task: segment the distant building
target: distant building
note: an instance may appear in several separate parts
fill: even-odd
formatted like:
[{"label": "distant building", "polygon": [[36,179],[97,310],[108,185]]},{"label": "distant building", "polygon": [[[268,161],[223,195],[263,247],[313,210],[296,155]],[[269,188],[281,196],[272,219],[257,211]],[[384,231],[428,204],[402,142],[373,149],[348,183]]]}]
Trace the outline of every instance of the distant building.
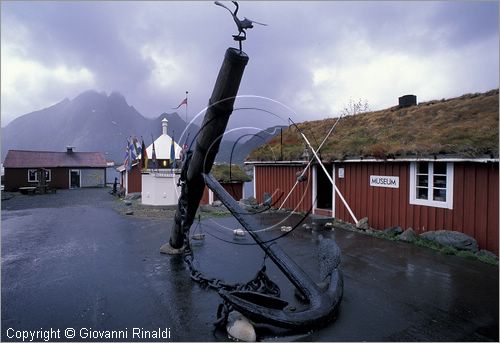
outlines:
[{"label": "distant building", "polygon": [[[146,148],[148,159],[148,169],[142,168],[143,165],[142,156],[139,156],[137,160],[133,161],[130,171],[127,171],[125,165],[122,165],[116,169],[121,173],[121,182],[125,189],[127,194],[132,193],[141,193],[142,204],[149,205],[173,205],[177,204],[181,189],[177,185],[180,175],[180,170],[182,163],[180,159],[181,151],[181,147],[176,143],[174,143],[175,150],[176,168],[171,168],[170,155],[172,138],[167,134],[168,126],[168,121],[166,118],[162,120],[162,134],[154,142],[156,157],[156,169],[152,165],[153,143]],[[243,191],[243,183],[250,179],[238,165],[232,165],[231,172],[231,177],[229,177],[229,165],[213,165],[212,172],[216,178],[223,186],[236,200],[240,200],[244,196]],[[204,195],[200,202],[202,204],[210,204],[218,198],[205,186]]]},{"label": "distant building", "polygon": [[37,186],[38,182],[37,170],[41,168],[46,169],[46,182],[51,188],[62,189],[70,189],[84,187],[104,187],[106,180],[106,171],[107,163],[103,153],[97,152],[75,152],[73,147],[68,147],[66,152],[31,151],[21,150],[9,150],[4,162],[5,174],[5,191],[16,191],[21,187]]},{"label": "distant building", "polygon": [[[211,172],[214,177],[229,194],[237,201],[246,197],[243,185],[246,182],[251,181],[251,177],[247,175],[241,166],[237,165],[231,165],[231,171],[229,164],[214,164],[212,168]],[[219,200],[217,196],[209,189],[205,186],[204,192],[199,204],[211,204],[215,201]]]},{"label": "distant building", "polygon": [[[121,184],[125,188],[125,194],[134,193],[142,193],[142,200],[143,204],[154,205],[167,205],[177,203],[177,194],[176,185],[179,175],[181,147],[174,140],[174,148],[176,164],[176,168],[172,168],[170,160],[172,137],[168,135],[168,121],[165,117],[162,121],[162,134],[150,145],[145,149],[148,157],[148,167],[143,169],[143,163],[141,154],[132,164],[131,169],[127,172],[125,164],[117,168],[121,176]],[[153,144],[155,148],[156,165],[153,164]]]},{"label": "distant building", "polygon": [[[400,105],[384,110],[352,115],[342,119],[319,154],[334,187],[316,160],[306,173],[307,178],[292,190],[299,174],[303,171],[313,154],[304,150],[304,143],[294,127],[283,133],[283,159],[276,160],[274,151],[280,151],[280,136],[252,152],[245,163],[254,167],[254,191],[257,201],[263,202],[265,192],[272,195],[273,206],[330,216],[354,223],[349,208],[357,219],[367,217],[371,227],[381,230],[390,227],[412,228],[418,233],[434,230],[450,230],[462,232],[477,239],[480,248],[490,250],[498,255],[499,243],[499,89],[480,94],[469,94],[456,98],[416,104],[416,96],[400,97]],[[337,119],[304,122],[298,125],[306,135],[321,141]],[[348,209],[333,188],[338,188],[348,204]]]}]

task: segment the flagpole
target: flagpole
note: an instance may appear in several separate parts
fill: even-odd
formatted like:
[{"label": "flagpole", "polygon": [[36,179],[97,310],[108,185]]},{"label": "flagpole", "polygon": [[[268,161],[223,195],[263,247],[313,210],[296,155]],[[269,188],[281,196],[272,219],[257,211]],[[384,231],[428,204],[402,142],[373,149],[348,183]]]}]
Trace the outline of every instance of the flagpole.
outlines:
[{"label": "flagpole", "polygon": [[185,112],[186,118],[186,127],[188,122],[188,120],[187,122],[188,116],[188,100],[187,102],[188,96],[188,91],[186,91],[186,108]]}]

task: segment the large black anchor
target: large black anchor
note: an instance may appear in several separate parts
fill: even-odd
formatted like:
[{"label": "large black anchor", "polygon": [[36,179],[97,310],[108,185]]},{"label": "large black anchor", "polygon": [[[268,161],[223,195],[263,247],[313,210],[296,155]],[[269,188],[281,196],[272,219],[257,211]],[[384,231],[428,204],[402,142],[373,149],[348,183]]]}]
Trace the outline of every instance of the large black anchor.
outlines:
[{"label": "large black anchor", "polygon": [[219,149],[220,142],[231,114],[245,67],[250,58],[240,49],[228,48],[217,78],[201,128],[194,143],[190,148],[189,159],[183,167],[181,195],[180,195],[169,242],[161,247],[160,252],[175,254],[182,253],[186,246],[186,239],[196,214],[206,184],[219,198],[267,255],[278,267],[296,288],[305,305],[297,309],[280,297],[247,290],[219,290],[220,294],[225,301],[252,320],[290,329],[309,329],[321,326],[333,319],[341,301],[343,293],[343,277],[338,265],[340,253],[329,268],[325,278],[326,286],[320,287],[282,250],[276,242],[269,240],[267,231],[259,231],[259,226],[248,212],[239,207],[235,201],[210,174],[212,166]]},{"label": "large black anchor", "polygon": [[275,241],[270,242],[270,238],[266,231],[262,231],[252,215],[240,207],[230,194],[219,184],[211,174],[203,174],[206,185],[211,189],[267,255],[278,267],[296,288],[308,306],[300,311],[281,298],[251,291],[219,291],[220,295],[236,309],[252,320],[290,329],[308,329],[323,326],[334,318],[342,298],[343,292],[343,276],[341,271],[338,267],[339,259],[331,266],[326,284],[326,289],[320,288],[280,247]]}]

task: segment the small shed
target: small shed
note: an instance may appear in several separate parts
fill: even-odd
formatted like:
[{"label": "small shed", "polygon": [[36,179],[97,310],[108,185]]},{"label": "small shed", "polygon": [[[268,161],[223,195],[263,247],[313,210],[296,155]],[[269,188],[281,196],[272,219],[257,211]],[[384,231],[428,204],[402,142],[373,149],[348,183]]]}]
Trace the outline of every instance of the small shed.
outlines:
[{"label": "small shed", "polygon": [[[246,182],[251,181],[252,177],[248,176],[240,165],[232,164],[214,164],[212,168],[211,172],[215,178],[228,193],[237,201],[245,197],[243,183]],[[205,186],[204,192],[200,204],[211,204],[215,201],[220,199],[209,189]]]},{"label": "small shed", "polygon": [[35,151],[19,150],[9,150],[4,162],[5,174],[5,191],[16,191],[21,187],[27,187],[36,186],[39,182],[39,169],[45,169],[45,181],[48,186],[55,189],[69,189],[85,187],[104,187],[106,182],[106,171],[107,163],[104,154],[100,152],[75,152],[73,147],[67,147],[66,152]]}]

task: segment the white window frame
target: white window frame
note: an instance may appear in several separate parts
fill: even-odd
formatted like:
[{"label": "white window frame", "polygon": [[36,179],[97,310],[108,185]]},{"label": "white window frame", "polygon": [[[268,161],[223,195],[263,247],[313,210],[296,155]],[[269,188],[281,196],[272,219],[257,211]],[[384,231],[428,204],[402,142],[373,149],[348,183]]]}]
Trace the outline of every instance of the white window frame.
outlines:
[{"label": "white window frame", "polygon": [[446,201],[441,201],[433,200],[434,180],[434,162],[425,162],[428,163],[428,199],[418,199],[416,195],[417,175],[417,162],[410,162],[410,198],[409,200],[410,204],[417,205],[425,206],[442,208],[453,209],[453,163],[446,163]]},{"label": "white window frame", "polygon": [[[81,169],[70,169],[69,172],[69,176],[68,174],[69,180],[69,189],[75,189],[82,188],[81,183],[82,174]],[[71,187],[71,172],[74,172],[72,171],[78,172],[79,178],[79,187]]]},{"label": "white window frame", "polygon": [[[28,182],[38,182],[38,176],[37,169],[28,169]],[[30,173],[33,172],[34,172],[35,177],[34,181],[33,179],[30,179]]]},{"label": "white window frame", "polygon": [[50,169],[46,169],[46,170],[48,173],[48,177],[46,177],[46,182],[50,182],[51,180],[51,171]]},{"label": "white window frame", "polygon": [[[28,182],[38,182],[38,169],[28,169]],[[46,182],[50,182],[51,180],[51,171],[50,169],[46,169],[46,170],[48,173],[48,177],[46,178]],[[35,172],[35,178],[34,180],[30,179],[30,172],[34,172],[33,171]]]}]

